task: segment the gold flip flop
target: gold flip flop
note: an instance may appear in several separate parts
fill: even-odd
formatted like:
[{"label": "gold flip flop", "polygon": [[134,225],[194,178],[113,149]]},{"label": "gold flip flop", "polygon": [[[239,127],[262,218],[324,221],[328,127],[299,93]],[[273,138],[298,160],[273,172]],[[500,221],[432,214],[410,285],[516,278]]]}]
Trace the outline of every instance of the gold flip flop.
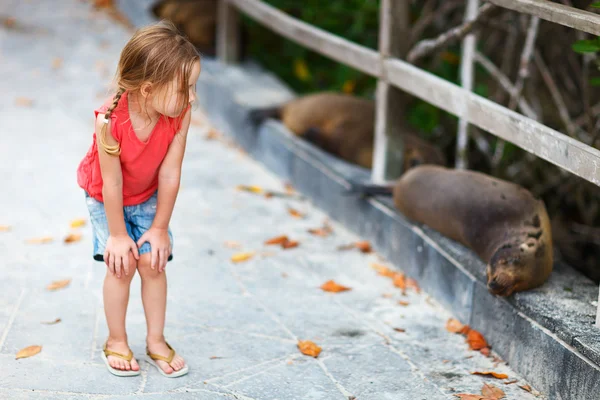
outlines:
[{"label": "gold flip flop", "polygon": [[133,359],[133,354],[130,349],[128,355],[124,355],[120,353],[114,352],[107,349],[107,344],[105,343],[103,347],[103,351],[101,355],[109,371],[113,374],[117,376],[123,377],[130,376],[135,376],[140,375],[141,369],[136,371],[132,370],[126,371],[128,370],[121,370],[113,368],[109,363],[107,357],[112,356],[120,358],[129,362]]},{"label": "gold flip flop", "polygon": [[148,357],[148,362],[156,367],[161,374],[166,377],[173,378],[181,376],[187,374],[189,371],[187,364],[181,369],[177,372],[173,367],[173,372],[169,374],[164,372],[162,368],[154,360],[160,360],[170,364],[176,354],[174,349],[166,342],[165,342],[170,351],[169,357],[165,357],[157,354],[150,353],[148,348],[146,346],[146,350]]}]

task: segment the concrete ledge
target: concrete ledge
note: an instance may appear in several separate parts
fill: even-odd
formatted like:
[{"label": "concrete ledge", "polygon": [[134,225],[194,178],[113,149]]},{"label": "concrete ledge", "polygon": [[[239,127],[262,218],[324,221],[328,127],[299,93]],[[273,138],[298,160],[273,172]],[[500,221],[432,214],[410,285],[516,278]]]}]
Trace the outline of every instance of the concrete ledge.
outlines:
[{"label": "concrete ledge", "polygon": [[204,60],[198,91],[202,105],[217,128],[230,135],[254,157],[284,179],[288,180],[301,192],[332,217],[371,242],[378,251],[406,273],[419,281],[421,287],[454,313],[463,322],[482,332],[493,348],[515,369],[553,399],[588,399],[600,397],[600,333],[594,326],[597,286],[565,264],[557,264],[549,282],[539,289],[517,294],[508,299],[495,297],[488,292],[485,284],[484,265],[471,251],[426,227],[413,224],[396,211],[388,198],[365,199],[345,194],[350,180],[369,180],[369,171],[348,164],[295,137],[278,122],[270,121],[255,129],[250,123],[247,115],[251,109],[277,104],[293,96],[289,89],[266,73],[262,73],[252,66],[224,66],[212,60]]}]

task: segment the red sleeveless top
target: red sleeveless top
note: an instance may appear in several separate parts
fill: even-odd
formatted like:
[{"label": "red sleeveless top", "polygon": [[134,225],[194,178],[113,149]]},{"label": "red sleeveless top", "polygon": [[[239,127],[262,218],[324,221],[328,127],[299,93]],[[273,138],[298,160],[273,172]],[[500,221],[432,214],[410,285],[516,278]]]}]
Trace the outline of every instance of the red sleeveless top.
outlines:
[{"label": "red sleeveless top", "polygon": [[[121,149],[120,158],[123,180],[123,205],[127,206],[141,204],[150,198],[158,188],[158,173],[160,166],[175,135],[180,129],[182,120],[187,108],[180,117],[172,118],[161,115],[146,142],[142,142],[137,136],[131,124],[128,107],[127,92],[125,92],[120,99],[118,104],[111,114],[111,134],[119,144]],[[89,195],[99,201],[103,203],[102,189],[103,183],[98,155],[96,132],[94,133],[92,144],[87,153],[79,165],[77,171],[77,182]],[[112,104],[113,98],[109,98],[100,108],[94,110],[96,118],[100,114],[104,114],[108,108]]]}]

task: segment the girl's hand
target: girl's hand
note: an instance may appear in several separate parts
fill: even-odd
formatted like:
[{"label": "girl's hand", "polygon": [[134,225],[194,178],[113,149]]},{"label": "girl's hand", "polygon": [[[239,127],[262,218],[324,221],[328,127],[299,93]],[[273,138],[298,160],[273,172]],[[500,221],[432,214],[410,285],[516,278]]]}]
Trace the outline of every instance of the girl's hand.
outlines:
[{"label": "girl's hand", "polygon": [[166,268],[167,261],[171,251],[171,247],[170,238],[168,234],[168,230],[154,227],[152,227],[141,236],[137,243],[138,247],[140,247],[146,242],[150,243],[151,247],[151,268],[154,269],[158,266],[158,271],[161,272]]},{"label": "girl's hand", "polygon": [[119,278],[121,277],[121,269],[123,269],[125,275],[129,275],[129,268],[130,270],[129,260],[130,252],[133,254],[135,259],[139,261],[139,256],[138,249],[134,241],[128,235],[118,236],[114,236],[110,235],[108,239],[104,255],[104,261],[111,273]]}]

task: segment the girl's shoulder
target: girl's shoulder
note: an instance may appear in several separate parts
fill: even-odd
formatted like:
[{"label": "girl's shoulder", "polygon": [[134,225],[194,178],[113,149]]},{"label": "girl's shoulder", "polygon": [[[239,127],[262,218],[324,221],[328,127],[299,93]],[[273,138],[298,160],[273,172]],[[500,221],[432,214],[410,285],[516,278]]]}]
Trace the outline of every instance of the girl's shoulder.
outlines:
[{"label": "girl's shoulder", "polygon": [[[95,117],[97,117],[99,113],[100,114],[105,114],[110,106],[111,106],[114,100],[114,95],[113,95],[106,98],[105,99],[101,106],[97,107],[94,111]],[[126,91],[121,97],[118,104],[113,111],[113,115],[122,110],[124,103],[125,105],[124,101],[126,98]]]}]

